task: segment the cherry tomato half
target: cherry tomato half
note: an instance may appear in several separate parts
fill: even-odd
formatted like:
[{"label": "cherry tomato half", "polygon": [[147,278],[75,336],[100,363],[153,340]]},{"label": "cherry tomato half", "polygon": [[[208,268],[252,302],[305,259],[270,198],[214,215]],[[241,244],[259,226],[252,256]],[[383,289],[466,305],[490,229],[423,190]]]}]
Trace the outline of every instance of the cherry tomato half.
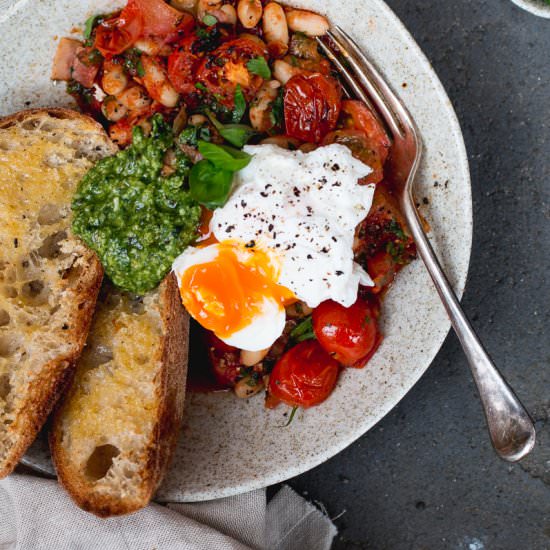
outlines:
[{"label": "cherry tomato half", "polygon": [[284,116],[287,134],[302,141],[308,142],[319,143],[325,135],[336,127],[341,105],[341,89],[337,81],[330,77],[317,73],[311,74],[299,74],[291,78],[285,86],[284,99]]},{"label": "cherry tomato half", "polygon": [[346,366],[358,368],[363,367],[379,345],[382,339],[379,331],[377,321],[379,312],[377,304],[368,302],[364,298],[359,298],[354,304],[347,308],[333,301],[325,301],[315,308],[312,315],[314,333],[323,349],[340,363]]},{"label": "cherry tomato half", "polygon": [[382,160],[377,151],[371,148],[369,140],[364,131],[353,129],[340,129],[328,133],[322,141],[323,145],[338,143],[344,145],[350,149],[354,157],[360,160],[372,169],[372,172],[360,180],[360,184],[376,183],[380,182],[384,177]]},{"label": "cherry tomato half", "polygon": [[135,0],[129,0],[127,5],[118,16],[104,21],[97,27],[94,46],[98,49],[103,56],[108,58],[121,53],[133,45],[140,36],[143,28],[143,18],[140,10]]},{"label": "cherry tomato half", "polygon": [[367,137],[369,148],[375,151],[379,157],[382,164],[386,161],[391,143],[389,137],[381,124],[377,119],[372,112],[363,102],[356,100],[344,100],[342,103],[342,112],[350,117],[351,126],[357,130],[363,131]]},{"label": "cherry tomato half", "polygon": [[296,345],[286,352],[276,364],[270,376],[268,390],[269,395],[291,406],[298,406],[306,408],[320,403],[328,397],[335,386],[339,371],[339,366],[336,360],[326,353],[316,340],[307,340]]},{"label": "cherry tomato half", "polygon": [[196,92],[195,81],[195,73],[201,61],[200,57],[194,53],[192,49],[197,37],[195,33],[185,38],[178,43],[174,51],[168,58],[168,64],[167,66],[169,79],[174,87],[179,93],[186,94],[190,94]]},{"label": "cherry tomato half", "polygon": [[242,37],[224,43],[215,50],[207,54],[198,69],[196,80],[205,85],[210,93],[216,96],[219,102],[229,108],[234,108],[234,97],[237,86],[239,84],[247,102],[251,100],[264,82],[261,76],[252,73],[247,69],[247,64],[251,59],[259,57],[266,57],[266,52],[262,44],[250,38]]},{"label": "cherry tomato half", "polygon": [[218,338],[210,331],[206,331],[205,336],[209,360],[212,366],[217,383],[223,386],[230,387],[234,386],[241,366],[240,359],[240,351],[236,348],[226,344]]}]

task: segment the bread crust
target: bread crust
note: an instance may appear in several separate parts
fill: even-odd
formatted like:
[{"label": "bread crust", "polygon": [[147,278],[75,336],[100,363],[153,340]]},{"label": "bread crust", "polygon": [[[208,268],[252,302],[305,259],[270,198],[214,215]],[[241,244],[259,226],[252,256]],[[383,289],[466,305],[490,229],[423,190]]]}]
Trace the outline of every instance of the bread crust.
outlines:
[{"label": "bread crust", "polygon": [[163,332],[160,345],[161,368],[154,377],[158,378],[155,390],[159,404],[155,423],[141,461],[140,495],[131,499],[106,494],[95,491],[92,483],[72,460],[63,445],[63,417],[69,396],[60,405],[55,414],[49,437],[50,446],[59,481],[79,507],[98,516],[103,518],[127,514],[138,510],[146,506],[154,495],[163,478],[176,446],[183,413],[186,381],[189,322],[189,318],[181,303],[176,277],[171,272],[160,285],[159,292]]},{"label": "bread crust", "polygon": [[[91,321],[95,304],[103,276],[103,269],[95,253],[88,249],[80,257],[87,267],[80,275],[75,288],[71,293],[73,305],[69,327],[65,334],[66,341],[71,342],[73,351],[53,358],[42,366],[39,373],[33,377],[24,392],[24,405],[9,428],[9,436],[15,439],[6,450],[4,457],[0,462],[0,478],[4,477],[12,471],[28,447],[34,440],[56,402],[72,379],[75,364],[84,346]],[[69,109],[47,108],[43,109],[30,109],[0,118],[0,130],[8,129],[29,120],[51,118],[62,120],[79,121],[79,130],[101,137],[101,146],[115,153],[116,147],[111,142],[100,125],[91,118]]]}]

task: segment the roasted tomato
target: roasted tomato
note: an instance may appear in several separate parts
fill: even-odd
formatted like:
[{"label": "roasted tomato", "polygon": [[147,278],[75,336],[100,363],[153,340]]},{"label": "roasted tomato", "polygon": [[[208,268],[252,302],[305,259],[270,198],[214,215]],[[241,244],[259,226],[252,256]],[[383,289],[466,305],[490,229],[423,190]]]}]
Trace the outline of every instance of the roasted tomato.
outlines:
[{"label": "roasted tomato", "polygon": [[178,43],[174,51],[168,58],[168,75],[171,82],[174,87],[179,93],[186,94],[190,94],[196,92],[195,81],[195,74],[202,58],[195,54],[193,50],[193,46],[197,39],[194,33]]},{"label": "roasted tomato", "polygon": [[298,344],[285,353],[275,366],[270,376],[268,392],[272,397],[291,406],[298,406],[306,408],[320,403],[328,397],[335,386],[339,371],[339,365],[336,360],[326,353],[316,340],[308,340]]},{"label": "roasted tomato", "polygon": [[360,180],[361,184],[374,183],[378,183],[384,178],[383,165],[380,157],[377,152],[370,147],[368,138],[362,130],[350,129],[340,129],[327,134],[323,140],[323,145],[338,143],[344,145],[350,149],[354,157],[360,160],[374,170],[369,174]]},{"label": "roasted tomato", "polygon": [[382,165],[386,161],[391,143],[389,138],[383,127],[371,111],[363,102],[355,100],[344,100],[342,103],[342,113],[349,117],[346,121],[347,126],[364,132],[368,141],[368,147],[376,153]]},{"label": "roasted tomato", "polygon": [[200,66],[197,73],[197,80],[206,86],[209,92],[216,96],[217,100],[228,108],[233,108],[235,91],[239,84],[247,101],[251,100],[259,89],[264,81],[261,76],[252,73],[247,69],[247,64],[252,58],[262,57],[266,58],[267,54],[261,43],[250,38],[242,37],[224,43],[215,50],[207,54]]},{"label": "roasted tomato", "polygon": [[175,9],[163,0],[131,0],[135,3],[141,14],[143,22],[143,35],[148,36],[159,36],[163,37],[165,42],[171,42],[180,37],[194,28],[195,24],[193,16]]},{"label": "roasted tomato", "polygon": [[358,298],[354,304],[347,308],[331,300],[321,303],[313,312],[312,316],[314,333],[323,349],[344,366],[359,368],[364,366],[376,350],[382,339],[378,326],[379,308],[377,302],[369,302],[362,298]]},{"label": "roasted tomato", "polygon": [[376,285],[370,291],[377,294],[386,289],[393,280],[398,271],[415,257],[416,253],[415,245],[396,200],[387,188],[386,183],[383,182],[376,186],[372,205],[367,217],[360,225],[356,234],[354,249],[356,260],[365,267]]},{"label": "roasted tomato", "polygon": [[136,0],[130,0],[126,6],[118,16],[104,21],[98,26],[96,30],[94,46],[100,51],[102,55],[108,58],[121,53],[133,45],[142,33],[143,27],[143,19],[142,14],[137,4]]},{"label": "roasted tomato", "polygon": [[206,331],[205,335],[208,355],[216,380],[220,385],[230,387],[234,386],[240,371],[240,351],[236,348],[228,345],[218,338],[210,331]]},{"label": "roasted tomato", "polygon": [[302,141],[317,143],[321,142],[325,135],[335,128],[338,120],[341,104],[341,89],[337,81],[330,77],[318,73],[308,74],[300,74],[293,77],[286,84],[284,94],[284,116],[287,134]]}]

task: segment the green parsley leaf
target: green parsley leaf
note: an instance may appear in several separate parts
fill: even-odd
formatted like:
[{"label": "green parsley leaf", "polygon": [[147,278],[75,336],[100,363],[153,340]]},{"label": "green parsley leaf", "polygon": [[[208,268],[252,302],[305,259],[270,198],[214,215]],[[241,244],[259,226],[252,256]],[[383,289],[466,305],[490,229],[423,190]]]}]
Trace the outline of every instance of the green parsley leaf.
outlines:
[{"label": "green parsley leaf", "polygon": [[220,169],[210,161],[205,159],[200,161],[194,165],[189,174],[189,190],[192,197],[201,204],[210,209],[216,208],[222,206],[226,202],[231,189],[233,178],[233,172],[226,170]]},{"label": "green parsley leaf", "polygon": [[301,322],[290,332],[290,336],[292,340],[296,343],[315,338],[312,323],[312,319],[311,314]]},{"label": "green parsley leaf", "polygon": [[198,149],[202,156],[216,166],[216,168],[233,172],[240,170],[249,164],[251,156],[244,152],[234,148],[203,141],[199,141],[198,145]]},{"label": "green parsley leaf", "polygon": [[237,84],[234,96],[234,101],[235,107],[232,113],[232,123],[239,123],[244,115],[246,108],[246,101],[243,93],[240,84]]},{"label": "green parsley leaf", "polygon": [[218,21],[216,17],[210,14],[206,14],[203,18],[203,23],[207,26],[209,27],[215,25]]},{"label": "green parsley leaf", "polygon": [[251,73],[256,74],[267,80],[271,78],[271,71],[267,62],[264,57],[257,57],[250,60],[247,64],[247,68]]}]

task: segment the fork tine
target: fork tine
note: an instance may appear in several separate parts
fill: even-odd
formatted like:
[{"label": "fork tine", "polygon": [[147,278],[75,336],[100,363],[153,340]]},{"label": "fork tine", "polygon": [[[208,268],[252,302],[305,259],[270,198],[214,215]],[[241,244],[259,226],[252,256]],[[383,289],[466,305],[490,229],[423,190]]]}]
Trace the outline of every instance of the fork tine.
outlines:
[{"label": "fork tine", "polygon": [[[412,120],[408,112],[373,64],[365,55],[353,39],[340,26],[335,26],[335,28],[327,33],[337,46],[355,72],[359,80],[369,93],[379,108],[384,118],[391,129],[402,137],[404,137],[403,128],[399,122],[399,118],[405,120],[411,125],[413,125]],[[391,108],[385,99],[386,97],[393,98]]]},{"label": "fork tine", "polygon": [[357,97],[367,105],[372,112],[378,117],[378,114],[366,92],[359,85],[349,70],[326,44],[319,38],[317,38],[318,44],[329,59],[335,66],[355,95]]}]

